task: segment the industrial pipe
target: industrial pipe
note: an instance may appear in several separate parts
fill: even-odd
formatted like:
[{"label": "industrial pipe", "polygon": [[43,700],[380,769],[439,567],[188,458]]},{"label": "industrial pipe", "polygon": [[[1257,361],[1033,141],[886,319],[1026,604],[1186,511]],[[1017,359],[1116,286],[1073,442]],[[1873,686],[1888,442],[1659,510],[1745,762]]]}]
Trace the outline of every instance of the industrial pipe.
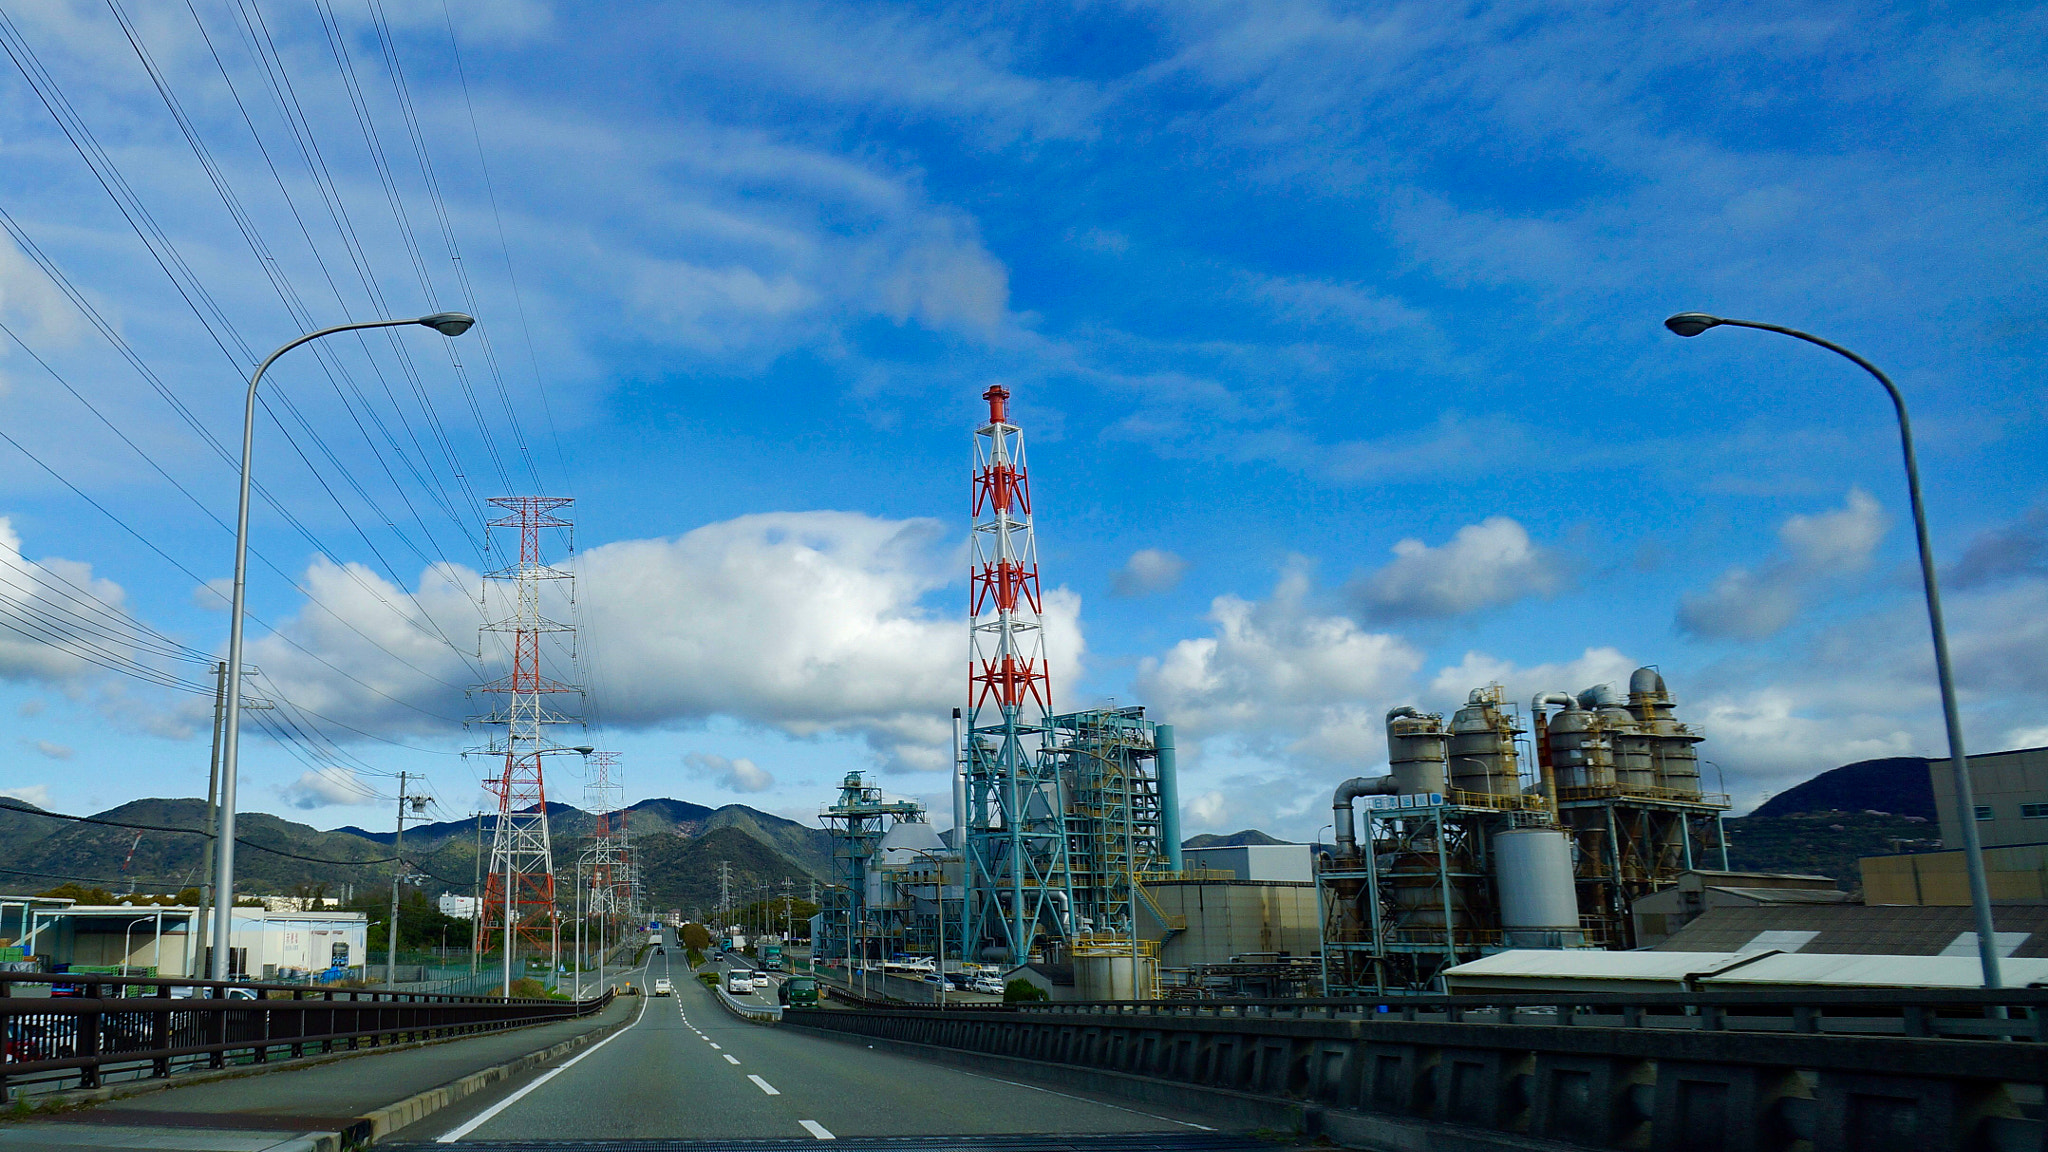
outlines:
[{"label": "industrial pipe", "polygon": [[1546,705],[1555,704],[1565,709],[1577,708],[1577,702],[1569,692],[1552,691],[1537,693],[1531,702],[1531,714],[1533,721],[1533,743],[1537,758],[1540,784],[1554,820],[1559,816],[1554,767],[1548,744]]},{"label": "industrial pipe", "polygon": [[1404,705],[1395,707],[1386,712],[1386,723],[1391,724],[1395,719],[1403,717],[1412,717],[1425,719],[1429,716],[1413,706]]},{"label": "industrial pipe", "polygon": [[1333,798],[1333,820],[1337,854],[1340,859],[1350,859],[1357,855],[1356,832],[1352,802],[1355,797],[1366,795],[1389,795],[1398,794],[1394,776],[1390,775],[1379,778],[1356,777],[1339,784]]},{"label": "industrial pipe", "polygon": [[1161,832],[1170,870],[1177,873],[1184,870],[1180,814],[1178,800],[1176,750],[1173,724],[1158,724],[1155,730],[1156,769],[1161,817]]}]

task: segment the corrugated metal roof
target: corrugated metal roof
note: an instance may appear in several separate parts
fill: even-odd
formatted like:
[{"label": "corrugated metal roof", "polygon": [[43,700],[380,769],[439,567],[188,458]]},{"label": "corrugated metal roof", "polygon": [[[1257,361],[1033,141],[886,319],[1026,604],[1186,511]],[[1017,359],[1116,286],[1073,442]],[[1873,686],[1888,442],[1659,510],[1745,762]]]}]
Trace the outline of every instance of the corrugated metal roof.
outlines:
[{"label": "corrugated metal roof", "polygon": [[[1818,934],[1800,950],[1802,954],[1937,956],[1962,933],[1974,931],[1973,913],[1968,907],[1837,904],[1776,905],[1711,909],[1654,948],[1658,951],[1693,952],[1742,951],[1762,932],[1806,929]],[[2027,933],[2027,938],[2012,954],[2019,958],[2048,958],[2048,904],[2000,904],[1993,908],[1998,933]]]},{"label": "corrugated metal roof", "polygon": [[[1769,955],[1722,974],[1702,978],[1701,989],[1756,985],[1928,988],[1968,988],[1982,986],[1982,970],[1976,956],[1834,955],[1805,953]],[[2048,959],[2006,960],[2000,967],[2006,987],[2020,987],[2048,981]]]},{"label": "corrugated metal roof", "polygon": [[1450,977],[1478,977],[1577,978],[1680,981],[1693,976],[1721,971],[1758,955],[1736,952],[1699,953],[1667,951],[1509,950],[1447,969]]}]

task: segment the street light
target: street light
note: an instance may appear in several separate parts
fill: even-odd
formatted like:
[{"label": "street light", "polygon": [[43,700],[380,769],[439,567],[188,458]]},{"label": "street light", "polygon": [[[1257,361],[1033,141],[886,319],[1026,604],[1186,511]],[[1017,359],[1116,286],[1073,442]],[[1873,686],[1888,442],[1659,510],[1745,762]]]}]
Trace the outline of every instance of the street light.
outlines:
[{"label": "street light", "polygon": [[1971,781],[1955,693],[1950,658],[1933,557],[1907,409],[1900,391],[1884,373],[1860,355],[1829,341],[1798,330],[1766,323],[1722,318],[1696,311],[1674,314],[1663,323],[1672,333],[1689,338],[1717,326],[1743,327],[1779,333],[1822,347],[1851,361],[1871,374],[1887,391],[1896,412],[1920,562],[1953,777],[1958,821],[1962,829],[1966,867],[1977,929],[1978,945],[1984,987],[1994,988],[2003,986]]},{"label": "street light", "polygon": [[345,331],[419,324],[449,337],[459,336],[476,323],[472,317],[461,313],[444,312],[418,318],[342,324],[304,334],[282,345],[263,360],[251,378],[246,395],[233,582],[221,772],[221,797],[217,843],[215,885],[216,903],[211,979],[223,981],[228,978],[231,947],[235,842],[237,776],[243,640],[254,415],[258,385],[269,366],[288,351],[319,338]]},{"label": "street light", "polygon": [[935,883],[935,919],[937,928],[935,964],[938,983],[936,994],[938,1010],[943,1011],[946,1005],[948,989],[944,965],[944,930],[945,914],[944,905],[945,871],[943,859],[926,850],[910,849],[911,854],[929,861],[937,867],[938,873]]}]

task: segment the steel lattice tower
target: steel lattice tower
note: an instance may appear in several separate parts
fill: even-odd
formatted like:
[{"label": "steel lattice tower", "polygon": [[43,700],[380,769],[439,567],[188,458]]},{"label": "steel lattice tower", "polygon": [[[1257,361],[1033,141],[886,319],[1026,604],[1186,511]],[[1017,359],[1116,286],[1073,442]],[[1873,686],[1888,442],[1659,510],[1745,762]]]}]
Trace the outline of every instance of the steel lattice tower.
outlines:
[{"label": "steel lattice tower", "polygon": [[622,798],[622,786],[611,777],[617,762],[617,753],[597,750],[587,758],[592,772],[584,791],[586,801],[597,820],[593,841],[585,855],[590,867],[588,914],[616,918],[630,914],[634,907],[631,868],[627,853],[623,813],[619,802]]},{"label": "steel lattice tower", "polygon": [[500,706],[474,722],[505,727],[482,752],[502,760],[499,770],[485,785],[499,800],[477,945],[485,951],[510,923],[517,938],[536,949],[545,945],[552,957],[560,948],[552,850],[542,761],[545,753],[570,750],[553,743],[546,734],[548,725],[580,722],[549,707],[549,697],[582,689],[544,676],[541,664],[541,637],[547,633],[572,633],[574,627],[549,620],[541,610],[542,589],[548,582],[574,580],[571,574],[541,561],[541,531],[548,528],[569,529],[572,522],[553,513],[572,502],[568,497],[495,497],[489,502],[508,511],[488,526],[519,530],[519,556],[516,564],[488,573],[485,581],[511,585],[513,615],[481,625],[482,632],[510,633],[513,642],[510,672],[473,690],[503,695]]},{"label": "steel lattice tower", "polygon": [[970,655],[965,768],[968,809],[964,959],[991,950],[1013,963],[1024,963],[1043,929],[1061,940],[1071,935],[1072,899],[1064,809],[1056,759],[1044,753],[1052,707],[1029,484],[1022,430],[1008,421],[1008,391],[995,384],[982,395],[989,405],[989,421],[975,431],[970,587]]}]

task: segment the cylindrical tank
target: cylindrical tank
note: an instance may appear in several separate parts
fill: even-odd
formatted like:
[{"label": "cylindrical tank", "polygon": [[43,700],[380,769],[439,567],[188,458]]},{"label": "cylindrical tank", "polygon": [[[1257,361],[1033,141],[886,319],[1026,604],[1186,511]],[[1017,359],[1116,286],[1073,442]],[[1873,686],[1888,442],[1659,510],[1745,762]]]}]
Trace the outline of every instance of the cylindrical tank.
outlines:
[{"label": "cylindrical tank", "polygon": [[1501,706],[1502,692],[1498,685],[1473,690],[1468,697],[1468,704],[1453,715],[1447,749],[1451,787],[1459,791],[1495,795],[1517,795],[1521,787],[1515,738],[1522,730]]},{"label": "cylindrical tank", "polygon": [[1440,714],[1426,714],[1409,707],[1401,707],[1388,712],[1387,729],[1390,764],[1398,794],[1443,793],[1446,789],[1446,742],[1448,734]]},{"label": "cylindrical tank", "polygon": [[1703,738],[1674,718],[1671,699],[1661,674],[1654,668],[1645,667],[1637,669],[1630,680],[1629,709],[1648,741],[1656,788],[1685,796],[1700,796],[1700,774],[1696,745]]},{"label": "cylindrical tank", "polygon": [[1616,782],[1625,793],[1644,794],[1656,786],[1656,773],[1651,739],[1643,730],[1630,711],[1617,705],[1607,705],[1599,709],[1600,724],[1607,734],[1614,761]]},{"label": "cylindrical tank", "polygon": [[1141,955],[1118,955],[1112,949],[1073,956],[1073,964],[1077,996],[1084,1000],[1128,1000],[1151,997],[1157,985],[1158,958]]},{"label": "cylindrical tank", "polygon": [[1572,707],[1556,713],[1548,723],[1548,735],[1554,772],[1560,789],[1605,788],[1615,784],[1614,765],[1607,734],[1600,722],[1598,713],[1582,707]]},{"label": "cylindrical tank", "polygon": [[1492,839],[1495,875],[1505,941],[1511,947],[1567,947],[1579,943],[1579,916],[1569,837],[1563,831],[1549,828],[1523,828],[1500,833]]},{"label": "cylindrical tank", "polygon": [[[1411,851],[1398,854],[1389,861],[1382,883],[1394,908],[1393,928],[1441,934],[1447,926],[1446,894],[1438,871],[1438,859],[1432,851]],[[1469,927],[1471,902],[1467,882],[1454,875],[1449,890],[1448,927],[1458,931]]]}]

